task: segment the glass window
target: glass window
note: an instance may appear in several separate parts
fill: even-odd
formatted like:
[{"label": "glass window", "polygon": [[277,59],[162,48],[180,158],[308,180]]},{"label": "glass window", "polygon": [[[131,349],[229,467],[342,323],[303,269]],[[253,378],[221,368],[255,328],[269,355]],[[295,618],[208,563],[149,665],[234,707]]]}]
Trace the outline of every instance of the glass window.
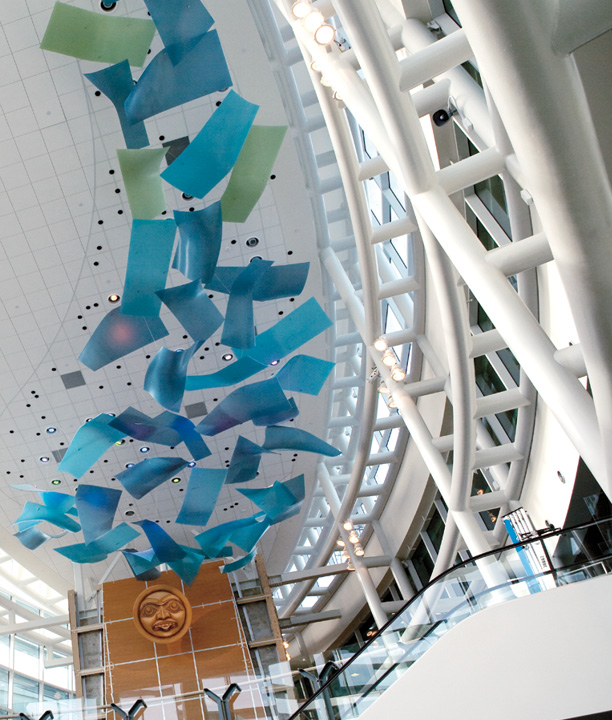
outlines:
[{"label": "glass window", "polygon": [[39,674],[39,668],[40,646],[37,644],[15,635],[14,646],[15,651],[14,658],[14,667],[17,671],[27,673],[36,676]]},{"label": "glass window", "polygon": [[12,709],[17,712],[28,713],[28,704],[38,702],[39,698],[39,682],[15,673],[13,680],[13,694]]},{"label": "glass window", "polygon": [[5,666],[10,667],[11,663],[10,656],[10,646],[9,635],[0,635],[0,664]]},{"label": "glass window", "polygon": [[422,539],[416,547],[411,559],[414,568],[423,586],[428,583],[434,568],[434,563]]},{"label": "glass window", "polygon": [[8,709],[8,696],[9,674],[8,670],[0,668],[0,707]]},{"label": "glass window", "polygon": [[445,524],[440,514],[436,508],[432,517],[432,518],[427,526],[426,531],[437,553],[438,552],[442,541],[442,537],[444,532]]},{"label": "glass window", "polygon": [[451,0],[443,0],[443,5],[446,12],[458,25],[461,25],[457,14],[454,8]]},{"label": "glass window", "polygon": [[477,196],[482,202],[506,234],[511,238],[511,230],[504,187],[502,179],[498,175],[477,183],[474,187],[474,191]]}]

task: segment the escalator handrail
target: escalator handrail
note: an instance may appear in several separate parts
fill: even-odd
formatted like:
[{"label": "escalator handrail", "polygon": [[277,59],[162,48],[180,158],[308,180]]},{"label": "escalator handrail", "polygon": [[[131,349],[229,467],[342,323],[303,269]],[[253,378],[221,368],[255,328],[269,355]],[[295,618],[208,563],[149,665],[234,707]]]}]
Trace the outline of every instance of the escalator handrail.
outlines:
[{"label": "escalator handrail", "polygon": [[472,557],[447,569],[431,580],[409,600],[350,658],[334,673],[306,700],[300,706],[287,720],[296,720],[303,711],[314,700],[325,692],[334,679],[340,675],[380,637],[399,616],[405,612],[407,608],[415,602],[430,588],[438,583],[451,573],[468,566],[488,557],[510,550],[524,547],[545,539],[585,529],[596,527],[601,524],[612,522],[612,518],[609,517],[565,528],[537,531],[537,535],[523,540],[519,542],[503,546]]}]

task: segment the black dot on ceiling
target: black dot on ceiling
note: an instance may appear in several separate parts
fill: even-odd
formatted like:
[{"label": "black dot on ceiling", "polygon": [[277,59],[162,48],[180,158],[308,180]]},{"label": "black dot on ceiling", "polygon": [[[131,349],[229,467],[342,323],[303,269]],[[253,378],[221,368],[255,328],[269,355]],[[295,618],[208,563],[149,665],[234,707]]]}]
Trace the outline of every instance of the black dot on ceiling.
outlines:
[{"label": "black dot on ceiling", "polygon": [[184,489],[183,488],[179,488],[179,492],[184,492]]},{"label": "black dot on ceiling", "polygon": [[35,395],[37,393],[35,392],[37,391],[33,390],[32,389],[31,394]]},{"label": "black dot on ceiling", "polygon": [[182,337],[183,339],[187,339],[188,337],[188,335],[183,335]]},{"label": "black dot on ceiling", "polygon": [[27,405],[26,403],[26,407],[30,408],[31,406],[32,405],[28,403]]},{"label": "black dot on ceiling", "polygon": [[95,93],[94,93],[96,97],[100,97],[101,96],[101,92],[98,90],[99,91],[95,91]]},{"label": "black dot on ceiling", "polygon": [[289,302],[294,302],[295,300],[295,298],[291,298],[290,297]]},{"label": "black dot on ceiling", "polygon": [[104,459],[103,461],[104,463],[108,463],[108,459]]},{"label": "black dot on ceiling", "polygon": [[94,267],[95,266],[99,266],[99,262],[98,261],[94,261],[96,262],[93,262]]},{"label": "black dot on ceiling", "polygon": [[165,136],[164,135],[160,135],[159,137],[159,141],[163,141],[165,140]]},{"label": "black dot on ceiling", "polygon": [[152,52],[150,48],[149,48],[147,52],[147,54],[151,54],[151,52]]},{"label": "black dot on ceiling", "polygon": [[115,191],[116,194],[118,194],[122,191],[121,190],[120,188],[116,188]]},{"label": "black dot on ceiling", "polygon": [[133,437],[132,439],[129,439],[130,444],[131,443],[135,442],[134,441]]},{"label": "black dot on ceiling", "polygon": [[14,434],[14,430],[10,430],[9,432],[10,434]]},{"label": "black dot on ceiling", "polygon": [[117,214],[121,215],[123,214],[123,210],[119,210],[118,209]]},{"label": "black dot on ceiling", "polygon": [[288,255],[292,255],[293,253],[293,251],[291,250],[287,252]]},{"label": "black dot on ceiling", "polygon": [[150,359],[151,356],[148,354],[146,356],[145,354],[145,359]]},{"label": "black dot on ceiling", "polygon": [[90,475],[91,474],[94,474],[95,471],[93,470],[89,470]]},{"label": "black dot on ceiling", "polygon": [[54,367],[52,368],[51,369],[52,372],[56,372],[57,369]]},{"label": "black dot on ceiling", "polygon": [[270,177],[270,180],[272,180],[276,179],[276,175],[274,174],[273,173]]},{"label": "black dot on ceiling", "polygon": [[215,346],[219,346],[220,344],[220,342],[216,342],[215,345]]},{"label": "black dot on ceiling", "polygon": [[117,365],[116,368],[117,369],[121,369],[122,366],[121,365]]},{"label": "black dot on ceiling", "polygon": [[102,225],[104,221],[102,220],[98,220],[98,225]]},{"label": "black dot on ceiling", "polygon": [[290,422],[294,422],[294,419],[292,418],[291,417]]},{"label": "black dot on ceiling", "polygon": [[221,101],[217,101],[216,104],[217,108],[218,107],[221,105]]},{"label": "black dot on ceiling", "polygon": [[205,358],[205,356],[201,355],[203,356],[199,356],[199,358],[200,360],[204,360]]},{"label": "black dot on ceiling", "polygon": [[102,246],[97,246],[96,250],[97,249],[98,250],[102,250]]},{"label": "black dot on ceiling", "polygon": [[78,315],[77,318],[77,319],[81,320],[79,319],[83,319],[83,316],[82,315]]},{"label": "black dot on ceiling", "polygon": [[38,432],[37,431],[36,436],[40,436],[41,434],[42,433]]},{"label": "black dot on ceiling", "polygon": [[41,416],[41,420],[42,418],[43,420],[46,419],[46,416]]},{"label": "black dot on ceiling", "polygon": [[296,459],[294,458],[293,457],[291,461],[293,462],[296,462]]},{"label": "black dot on ceiling", "polygon": [[189,210],[189,212],[194,212],[195,208],[194,207],[190,207]]},{"label": "black dot on ceiling", "polygon": [[110,169],[109,172],[110,176],[111,175],[115,174],[115,170],[114,169]]},{"label": "black dot on ceiling", "polygon": [[164,210],[161,214],[162,215],[166,215],[167,213],[168,212]]},{"label": "black dot on ceiling", "polygon": [[229,447],[225,447],[224,449],[225,451],[229,451]]},{"label": "black dot on ceiling", "polygon": [[64,442],[60,442],[59,444],[60,446],[64,446],[65,443]]},{"label": "black dot on ceiling", "polygon": [[98,389],[104,389],[104,386],[102,385],[98,387],[100,388]]},{"label": "black dot on ceiling", "polygon": [[82,330],[87,330],[87,326],[82,326]]},{"label": "black dot on ceiling", "polygon": [[232,239],[231,242],[232,246],[233,245],[237,243],[237,240],[236,239]]},{"label": "black dot on ceiling", "polygon": [[209,347],[205,347],[204,350],[206,352],[210,351],[209,350]]},{"label": "black dot on ceiling", "polygon": [[93,302],[93,307],[99,307],[99,303],[95,302],[94,304]]},{"label": "black dot on ceiling", "polygon": [[35,393],[34,398],[38,399],[40,397],[37,393],[36,395]]},{"label": "black dot on ceiling", "polygon": [[132,384],[131,382],[127,382],[126,384],[127,386],[131,386]]},{"label": "black dot on ceiling", "polygon": [[172,520],[166,520],[166,522],[168,525],[171,521]]},{"label": "black dot on ceiling", "polygon": [[284,313],[283,311],[279,311],[278,314],[279,315],[281,316],[285,314]]}]

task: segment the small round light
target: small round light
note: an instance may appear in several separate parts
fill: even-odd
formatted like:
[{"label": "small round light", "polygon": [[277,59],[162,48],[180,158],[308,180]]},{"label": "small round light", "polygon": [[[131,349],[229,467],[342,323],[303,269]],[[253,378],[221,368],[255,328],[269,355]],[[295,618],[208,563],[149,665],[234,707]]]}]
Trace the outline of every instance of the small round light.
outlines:
[{"label": "small round light", "polygon": [[322,85],[325,87],[331,87],[331,83],[326,77],[322,75],[320,81],[321,85]]},{"label": "small round light", "polygon": [[49,427],[45,429],[48,434],[53,434],[57,432],[57,428],[53,427]]},{"label": "small round light", "polygon": [[286,650],[287,649],[289,648],[289,643],[287,641],[283,641],[283,646]]},{"label": "small round light", "polygon": [[115,442],[116,447],[117,446],[121,446],[125,444],[125,439],[121,439]]},{"label": "small round light", "polygon": [[256,247],[259,243],[259,238],[253,236],[248,238],[245,242],[246,246],[250,248]]},{"label": "small round light", "polygon": [[396,382],[401,382],[406,378],[406,374],[404,370],[400,367],[396,367],[392,370],[391,374],[391,378]]},{"label": "small round light", "polygon": [[353,525],[351,521],[345,521],[343,524],[343,528],[347,531],[349,531],[353,530]]},{"label": "small round light", "polygon": [[105,0],[102,0],[100,4],[101,9],[105,12],[111,12],[116,8],[117,2],[105,2]]},{"label": "small round light", "polygon": [[312,10],[309,14],[304,17],[302,21],[305,29],[312,33],[313,33],[323,24],[325,19],[323,15],[320,11],[316,10]]},{"label": "small round light", "polygon": [[286,659],[287,661],[291,661],[291,657],[289,653],[285,653]]},{"label": "small round light", "polygon": [[382,394],[389,394],[389,390],[387,386],[383,384],[381,384],[380,386],[379,384],[378,392]]},{"label": "small round light", "polygon": [[388,348],[388,344],[386,340],[382,337],[379,337],[374,343],[374,347],[377,351],[382,352],[386,351]]},{"label": "small round light", "polygon": [[150,447],[148,446],[142,446],[138,449],[142,453],[147,453],[150,451]]},{"label": "small round light", "polygon": [[356,535],[351,534],[349,537],[349,542],[354,545],[359,543],[359,539],[357,535],[355,534]]},{"label": "small round light", "polygon": [[91,422],[93,419],[93,417],[89,417],[85,419],[85,423]]},{"label": "small round light", "polygon": [[314,39],[318,44],[323,46],[328,45],[334,40],[335,34],[335,28],[327,23],[323,23],[315,30],[314,35]]},{"label": "small round light", "polygon": [[171,479],[171,482],[177,484],[181,482],[181,478],[179,477],[175,477]]},{"label": "small round light", "polygon": [[222,356],[222,360],[226,362],[227,362],[231,361],[234,357],[235,356],[231,353],[226,353]]},{"label": "small round light", "polygon": [[110,296],[109,294],[108,301],[111,303],[116,303],[120,300],[120,296],[117,294],[111,294]]},{"label": "small round light", "polygon": [[186,465],[190,468],[192,468],[196,466],[196,462],[195,461],[191,461]]},{"label": "small round light", "polygon": [[396,357],[392,350],[387,350],[383,355],[382,360],[383,364],[389,367],[393,367],[396,363]]},{"label": "small round light", "polygon": [[127,510],[125,513],[126,516],[130,517],[134,515],[136,513],[132,510]]},{"label": "small round light", "polygon": [[279,360],[273,360],[269,363],[270,365],[271,366],[275,366],[279,364]]},{"label": "small round light", "polygon": [[43,463],[48,463],[50,459],[49,457],[45,456],[41,456],[39,459],[40,462]]},{"label": "small round light", "polygon": [[319,63],[315,60],[313,60],[310,65],[311,70],[314,72],[320,73],[321,69]]},{"label": "small round light", "polygon": [[59,479],[53,479],[51,482],[51,484],[56,486],[61,484],[61,480]]},{"label": "small round light", "polygon": [[133,463],[128,463],[124,466],[128,469],[129,469],[135,466],[135,464]]},{"label": "small round light", "polygon": [[357,547],[355,550],[355,555],[359,557],[363,557],[365,555],[365,551],[361,547]]},{"label": "small round light", "polygon": [[397,404],[395,400],[390,396],[389,395],[388,408],[392,409],[396,409],[397,408]]},{"label": "small round light", "polygon": [[311,12],[312,8],[311,4],[305,0],[297,0],[293,5],[291,11],[295,18],[302,19],[307,16]]},{"label": "small round light", "polygon": [[339,538],[336,542],[336,544],[340,547],[344,548],[346,544],[345,544],[344,540],[340,539]]}]

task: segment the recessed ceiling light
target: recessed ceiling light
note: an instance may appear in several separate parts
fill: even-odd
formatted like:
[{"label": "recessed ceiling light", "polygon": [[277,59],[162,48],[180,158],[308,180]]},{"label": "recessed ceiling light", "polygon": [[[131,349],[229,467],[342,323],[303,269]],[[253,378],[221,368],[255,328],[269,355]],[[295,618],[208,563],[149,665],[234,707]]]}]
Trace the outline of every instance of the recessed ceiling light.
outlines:
[{"label": "recessed ceiling light", "polygon": [[41,456],[39,459],[40,462],[43,463],[48,463],[50,459],[49,457],[45,456]]},{"label": "recessed ceiling light", "polygon": [[231,353],[226,353],[222,356],[222,360],[227,362],[232,360],[234,357],[235,356]]},{"label": "recessed ceiling light", "polygon": [[61,480],[59,479],[53,479],[51,482],[52,485],[59,485],[61,484]]},{"label": "recessed ceiling light", "polygon": [[188,463],[188,467],[192,468],[196,466],[196,462],[195,461],[191,461]]},{"label": "recessed ceiling light", "polygon": [[133,463],[128,463],[124,466],[128,469],[129,469],[135,466],[135,464]]},{"label": "recessed ceiling light", "polygon": [[89,417],[85,419],[85,423],[87,423],[93,420],[93,418],[91,417]]},{"label": "recessed ceiling light", "polygon": [[279,360],[273,360],[270,362],[270,366],[275,366],[279,364]]},{"label": "recessed ceiling light", "polygon": [[53,427],[49,427],[45,429],[48,434],[54,434],[57,430],[57,428]]},{"label": "recessed ceiling light", "polygon": [[120,446],[126,443],[125,439],[121,439],[115,442],[116,447],[117,446]]},{"label": "recessed ceiling light", "polygon": [[125,512],[125,515],[130,517],[134,515],[136,513],[132,510],[129,510]]},{"label": "recessed ceiling light", "polygon": [[115,303],[119,301],[120,300],[120,296],[117,294],[111,294],[110,296],[109,294],[108,301],[111,303]]},{"label": "recessed ceiling light", "polygon": [[245,243],[247,247],[251,248],[256,247],[259,243],[259,238],[253,236],[248,238]]},{"label": "recessed ceiling light", "polygon": [[111,12],[116,8],[117,2],[110,2],[103,0],[101,0],[100,6],[103,11],[107,12]]},{"label": "recessed ceiling light", "polygon": [[148,446],[142,446],[138,449],[142,453],[147,453],[150,451],[150,447]]},{"label": "recessed ceiling light", "polygon": [[175,477],[173,478],[172,478],[171,482],[176,484],[181,482],[181,478],[179,477]]}]

